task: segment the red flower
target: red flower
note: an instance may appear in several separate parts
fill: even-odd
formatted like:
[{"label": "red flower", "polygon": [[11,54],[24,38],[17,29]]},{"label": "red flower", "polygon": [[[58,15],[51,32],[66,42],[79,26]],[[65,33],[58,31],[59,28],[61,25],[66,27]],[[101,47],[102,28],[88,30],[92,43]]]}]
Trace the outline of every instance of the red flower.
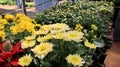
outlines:
[{"label": "red flower", "polygon": [[8,67],[15,66],[19,66],[17,62],[18,62],[18,57],[17,56],[19,52],[23,52],[23,49],[20,48],[21,44],[20,42],[16,43],[15,45],[9,42],[1,42],[0,45],[0,64],[2,64],[2,67]]}]

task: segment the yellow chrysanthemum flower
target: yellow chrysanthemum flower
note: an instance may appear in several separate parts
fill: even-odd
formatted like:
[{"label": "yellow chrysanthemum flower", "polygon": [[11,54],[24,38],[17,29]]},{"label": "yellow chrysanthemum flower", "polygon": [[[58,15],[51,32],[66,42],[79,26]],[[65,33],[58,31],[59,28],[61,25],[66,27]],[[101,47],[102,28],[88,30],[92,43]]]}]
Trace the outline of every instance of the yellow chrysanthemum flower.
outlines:
[{"label": "yellow chrysanthemum flower", "polygon": [[4,29],[4,25],[0,24],[0,30]]},{"label": "yellow chrysanthemum flower", "polygon": [[24,66],[29,66],[32,61],[32,59],[31,55],[26,55],[24,56],[20,58],[19,57],[18,63],[19,65]]},{"label": "yellow chrysanthemum flower", "polygon": [[80,41],[84,34],[82,32],[74,31],[70,31],[66,33],[66,35],[65,40],[68,41],[73,41],[80,42]]},{"label": "yellow chrysanthemum flower", "polygon": [[64,59],[66,59],[68,63],[72,64],[74,66],[79,66],[79,67],[83,65],[82,58],[77,54],[71,55],[71,54]]},{"label": "yellow chrysanthemum flower", "polygon": [[48,33],[50,31],[41,29],[37,31],[34,31],[36,32],[32,34],[36,35],[43,35]]},{"label": "yellow chrysanthemum flower", "polygon": [[26,29],[27,31],[32,33],[35,32],[35,28],[34,30],[35,25],[34,24],[30,22],[26,22],[27,26],[26,24]]},{"label": "yellow chrysanthemum flower", "polygon": [[27,40],[34,40],[36,36],[33,35],[31,36],[24,37],[26,41]]},{"label": "yellow chrysanthemum flower", "polygon": [[9,21],[9,20],[12,21],[14,20],[14,16],[11,14],[6,14],[4,18]]},{"label": "yellow chrysanthemum flower", "polygon": [[21,13],[17,13],[16,16],[17,20],[18,19],[25,16],[25,14]]},{"label": "yellow chrysanthemum flower", "polygon": [[2,30],[0,30],[0,38],[2,38],[4,40],[6,36],[5,32]]},{"label": "yellow chrysanthemum flower", "polygon": [[66,35],[64,34],[66,33],[57,33],[59,34],[55,34],[53,37],[56,39],[64,39]]},{"label": "yellow chrysanthemum flower", "polygon": [[96,45],[91,43],[86,39],[85,39],[84,43],[86,47],[88,47],[92,49],[95,49],[96,47]]},{"label": "yellow chrysanthemum flower", "polygon": [[51,43],[42,43],[38,45],[34,48],[32,50],[38,58],[39,58],[43,59],[49,52],[53,51],[53,44]]},{"label": "yellow chrysanthemum flower", "polygon": [[44,31],[48,31],[52,30],[52,29],[51,25],[44,25],[40,27],[42,28],[40,29],[46,30]]},{"label": "yellow chrysanthemum flower", "polygon": [[17,34],[18,32],[17,28],[15,27],[17,26],[11,26],[10,29],[13,34]]},{"label": "yellow chrysanthemum flower", "polygon": [[19,32],[23,32],[24,31],[26,27],[25,23],[19,23],[15,25],[16,30],[19,34]]},{"label": "yellow chrysanthemum flower", "polygon": [[[33,20],[29,17],[28,16],[24,16],[19,18],[18,22],[21,22],[23,23],[27,21],[27,22],[31,22],[32,23]],[[24,22],[23,21],[24,21]]]},{"label": "yellow chrysanthemum flower", "polygon": [[2,19],[2,16],[0,14],[0,19]]},{"label": "yellow chrysanthemum flower", "polygon": [[53,31],[52,29],[50,33],[53,34],[61,33],[65,31],[64,29],[54,29]]},{"label": "yellow chrysanthemum flower", "polygon": [[37,40],[39,42],[45,42],[53,38],[53,35],[52,34],[48,34],[48,35],[42,37],[38,37]]},{"label": "yellow chrysanthemum flower", "polygon": [[51,25],[52,27],[51,34],[54,34],[63,32],[70,29],[69,26],[63,23],[58,23]]},{"label": "yellow chrysanthemum flower", "polygon": [[22,40],[21,43],[21,48],[23,49],[27,48],[32,47],[35,45],[36,41],[34,40]]},{"label": "yellow chrysanthemum flower", "polygon": [[19,23],[14,26],[11,26],[10,29],[11,30],[13,34],[17,34],[18,33],[26,31],[25,30],[31,33],[34,33],[35,32],[35,28],[34,30],[35,25],[32,23],[28,21],[23,21]]},{"label": "yellow chrysanthemum flower", "polygon": [[92,24],[91,27],[92,30],[97,30],[98,29],[96,25],[94,24]]},{"label": "yellow chrysanthemum flower", "polygon": [[5,25],[5,24],[9,24],[7,20],[5,19],[0,19],[0,24]]},{"label": "yellow chrysanthemum flower", "polygon": [[75,30],[80,31],[82,31],[83,27],[81,24],[76,24]]},{"label": "yellow chrysanthemum flower", "polygon": [[68,25],[64,23],[55,23],[57,24],[53,24],[52,27],[53,28],[56,30],[61,29],[65,30],[69,30],[70,29]]}]

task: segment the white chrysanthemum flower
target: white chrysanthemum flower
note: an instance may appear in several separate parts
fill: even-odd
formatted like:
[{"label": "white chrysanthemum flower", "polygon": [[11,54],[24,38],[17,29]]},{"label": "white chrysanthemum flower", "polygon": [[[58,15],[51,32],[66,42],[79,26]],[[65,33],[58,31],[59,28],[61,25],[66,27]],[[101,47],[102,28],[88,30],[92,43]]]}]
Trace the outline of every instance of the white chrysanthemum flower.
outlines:
[{"label": "white chrysanthemum flower", "polygon": [[53,35],[52,34],[48,34],[48,35],[41,37],[39,36],[37,39],[38,42],[45,42],[53,38]]},{"label": "white chrysanthemum flower", "polygon": [[66,33],[57,33],[59,34],[55,34],[53,37],[56,39],[64,39],[66,35],[64,34]]},{"label": "white chrysanthemum flower", "polygon": [[32,50],[38,58],[39,58],[43,59],[49,52],[53,51],[53,44],[51,43],[42,43],[38,45],[32,49]]},{"label": "white chrysanthemum flower", "polygon": [[35,35],[33,36],[29,36],[25,37],[25,40],[31,40],[35,39],[36,36]]},{"label": "white chrysanthemum flower", "polygon": [[24,66],[29,66],[32,61],[32,59],[31,55],[26,55],[24,56],[20,58],[19,57],[18,63],[19,65]]},{"label": "white chrysanthemum flower", "polygon": [[74,31],[70,31],[66,33],[66,35],[65,40],[68,41],[73,41],[80,42],[82,37],[83,37],[84,34],[82,32]]},{"label": "white chrysanthemum flower", "polygon": [[82,65],[83,67],[83,63],[84,63],[81,57],[77,54],[71,55],[72,54],[69,55],[65,58],[69,64],[71,64],[76,67],[77,66],[81,67]]},{"label": "white chrysanthemum flower", "polygon": [[21,43],[21,48],[23,49],[27,48],[32,47],[35,45],[36,41],[34,40],[22,40]]}]

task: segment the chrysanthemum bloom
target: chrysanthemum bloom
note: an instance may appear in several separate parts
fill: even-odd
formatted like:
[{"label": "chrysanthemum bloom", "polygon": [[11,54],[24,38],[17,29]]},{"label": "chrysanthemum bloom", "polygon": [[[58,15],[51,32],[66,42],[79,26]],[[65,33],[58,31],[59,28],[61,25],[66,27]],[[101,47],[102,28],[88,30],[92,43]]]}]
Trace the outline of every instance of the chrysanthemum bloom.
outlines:
[{"label": "chrysanthemum bloom", "polygon": [[53,35],[52,34],[48,34],[48,35],[42,37],[38,37],[37,40],[39,42],[45,42],[53,38]]},{"label": "chrysanthemum bloom", "polygon": [[84,34],[82,32],[74,31],[70,31],[66,33],[66,35],[65,40],[68,41],[73,41],[80,42],[80,41]]},{"label": "chrysanthemum bloom", "polygon": [[2,16],[0,14],[0,19],[2,19]]},{"label": "chrysanthemum bloom", "polygon": [[22,40],[21,43],[21,48],[23,49],[27,48],[32,47],[35,45],[36,41],[34,40]]},{"label": "chrysanthemum bloom", "polygon": [[75,30],[80,31],[82,31],[83,27],[81,24],[76,24]]},{"label": "chrysanthemum bloom", "polygon": [[26,15],[22,13],[17,13],[16,16],[17,19],[21,18],[19,17],[24,17]]},{"label": "chrysanthemum bloom", "polygon": [[69,30],[70,29],[68,25],[64,23],[55,23],[57,24],[53,24],[52,27],[52,28],[56,29],[60,29]]},{"label": "chrysanthemum bloom", "polygon": [[32,57],[30,55],[26,55],[24,56],[20,58],[19,57],[18,63],[19,65],[24,66],[29,66],[32,61]]},{"label": "chrysanthemum bloom", "polygon": [[22,22],[21,22],[15,25],[16,26],[11,26],[10,29],[14,35],[15,34],[20,33],[25,31],[26,30],[31,33],[35,32],[35,28],[34,30],[35,25],[33,23],[26,21],[27,22],[24,21]]},{"label": "chrysanthemum bloom", "polygon": [[91,43],[86,39],[85,39],[84,43],[86,47],[88,47],[92,49],[95,49],[96,47],[96,45]]},{"label": "chrysanthemum bloom", "polygon": [[0,31],[0,38],[2,38],[4,40],[6,36],[5,32],[1,30]]},{"label": "chrysanthemum bloom", "polygon": [[22,16],[24,17],[20,17],[18,21],[19,22],[28,21],[26,22],[31,22],[32,24],[33,19],[31,19],[31,18],[27,16]]},{"label": "chrysanthemum bloom", "polygon": [[52,28],[51,33],[54,34],[63,32],[70,29],[69,26],[63,23],[57,23],[52,25],[51,24]]},{"label": "chrysanthemum bloom", "polygon": [[53,51],[53,44],[51,43],[42,43],[38,45],[34,48],[32,50],[38,58],[39,58],[43,59],[49,52]]},{"label": "chrysanthemum bloom", "polygon": [[42,28],[41,29],[48,31],[52,30],[52,26],[50,25],[44,25],[40,27]]},{"label": "chrysanthemum bloom", "polygon": [[44,30],[40,29],[41,30],[35,31],[36,32],[32,34],[36,35],[43,35],[48,33],[49,31],[48,30]]},{"label": "chrysanthemum bloom", "polygon": [[20,23],[16,25],[18,29],[19,32],[23,32],[24,30],[28,30],[27,31],[32,33],[35,32],[35,28],[34,30],[35,25],[32,23],[28,21],[24,21],[20,22]]},{"label": "chrysanthemum bloom", "polygon": [[14,16],[11,14],[6,14],[4,18],[9,21],[13,21],[14,20]]},{"label": "chrysanthemum bloom", "polygon": [[64,34],[66,33],[57,33],[59,34],[55,34],[53,37],[56,39],[64,39],[66,35]]},{"label": "chrysanthemum bloom", "polygon": [[10,29],[13,34],[16,34],[24,31],[25,29],[25,25],[21,23],[22,24],[16,24],[15,26],[11,26]]},{"label": "chrysanthemum bloom", "polygon": [[91,27],[92,30],[97,30],[98,29],[96,25],[92,24]]},{"label": "chrysanthemum bloom", "polygon": [[27,31],[32,33],[35,32],[35,28],[34,30],[35,26],[36,25],[30,22],[24,22],[28,25],[26,25],[26,29]]},{"label": "chrysanthemum bloom", "polygon": [[17,26],[11,26],[10,29],[12,33],[13,34],[17,34],[18,32],[17,28],[15,27]]},{"label": "chrysanthemum bloom", "polygon": [[9,24],[7,20],[5,19],[0,19],[0,24],[5,25],[5,24]]},{"label": "chrysanthemum bloom", "polygon": [[0,30],[4,29],[4,25],[0,24]]},{"label": "chrysanthemum bloom", "polygon": [[79,67],[83,65],[82,58],[77,54],[71,55],[71,54],[65,58],[69,64],[72,64],[74,66],[79,66]]},{"label": "chrysanthemum bloom", "polygon": [[24,36],[25,40],[34,40],[36,36],[34,35],[25,37]]}]

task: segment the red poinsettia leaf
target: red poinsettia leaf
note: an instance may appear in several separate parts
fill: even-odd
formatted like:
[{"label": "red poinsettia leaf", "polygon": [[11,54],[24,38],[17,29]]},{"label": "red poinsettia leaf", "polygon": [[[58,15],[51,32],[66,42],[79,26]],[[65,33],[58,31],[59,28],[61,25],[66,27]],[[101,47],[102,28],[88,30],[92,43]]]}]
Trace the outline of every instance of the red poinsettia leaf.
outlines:
[{"label": "red poinsettia leaf", "polygon": [[18,62],[14,61],[13,62],[12,60],[11,65],[15,66],[19,66]]},{"label": "red poinsettia leaf", "polygon": [[3,46],[5,42],[0,42],[0,50],[3,51]]},{"label": "red poinsettia leaf", "polygon": [[1,57],[0,59],[0,63],[4,62],[4,61]]},{"label": "red poinsettia leaf", "polygon": [[4,63],[0,66],[3,67],[11,67],[11,64],[8,62]]},{"label": "red poinsettia leaf", "polygon": [[20,50],[21,43],[19,42],[14,46],[13,50],[13,54],[14,54]]},{"label": "red poinsettia leaf", "polygon": [[21,49],[17,52],[20,53],[18,52],[23,52],[24,50],[25,49]]},{"label": "red poinsettia leaf", "polygon": [[12,57],[12,53],[10,52],[2,52],[4,53],[0,53],[0,58],[8,58]]}]

